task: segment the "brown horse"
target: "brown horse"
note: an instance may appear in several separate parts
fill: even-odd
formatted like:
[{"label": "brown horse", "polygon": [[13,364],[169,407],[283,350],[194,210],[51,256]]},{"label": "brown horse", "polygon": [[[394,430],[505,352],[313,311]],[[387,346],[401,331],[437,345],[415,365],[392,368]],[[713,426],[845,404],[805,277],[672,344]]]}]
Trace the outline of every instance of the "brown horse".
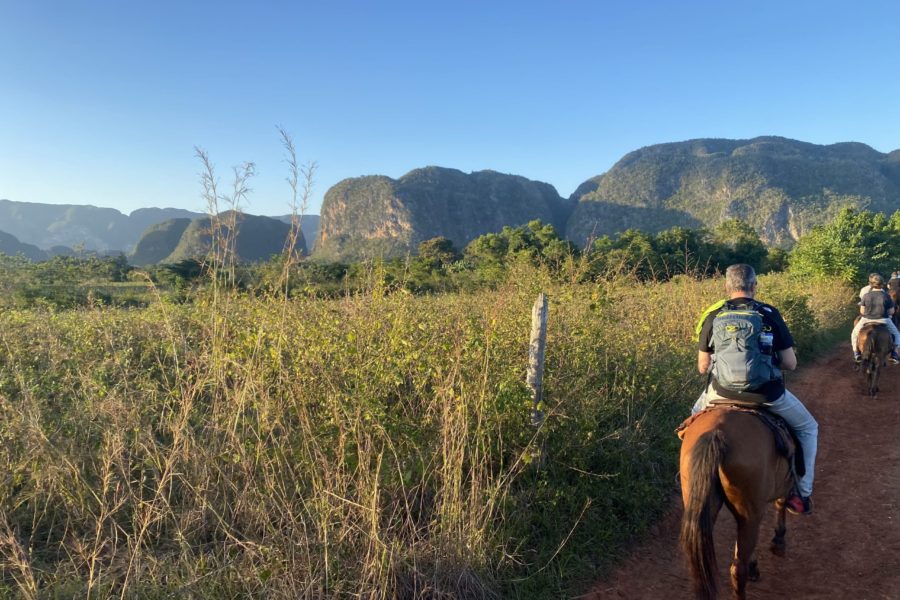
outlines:
[{"label": "brown horse", "polygon": [[771,430],[754,413],[718,408],[699,414],[683,433],[680,461],[681,482],[684,507],[681,529],[681,544],[689,563],[697,598],[705,600],[715,599],[717,570],[713,538],[714,523],[724,502],[737,521],[737,539],[730,571],[734,598],[745,599],[746,582],[760,578],[755,552],[761,522],[769,502],[776,501],[777,516],[775,533],[770,550],[780,557],[785,553],[785,510],[784,499],[792,487],[792,473],[787,459],[777,452]]},{"label": "brown horse", "polygon": [[879,390],[878,385],[881,370],[884,366],[893,346],[893,339],[886,326],[878,323],[868,323],[861,328],[859,335],[858,342],[862,355],[862,366],[866,375],[869,396],[875,396]]}]

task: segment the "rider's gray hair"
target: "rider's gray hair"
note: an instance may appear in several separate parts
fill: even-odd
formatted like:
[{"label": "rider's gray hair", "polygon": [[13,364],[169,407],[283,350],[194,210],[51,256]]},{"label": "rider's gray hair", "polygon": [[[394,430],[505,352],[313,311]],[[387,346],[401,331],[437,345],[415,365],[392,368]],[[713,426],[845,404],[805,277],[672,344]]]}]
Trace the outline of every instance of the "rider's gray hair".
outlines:
[{"label": "rider's gray hair", "polygon": [[730,293],[739,292],[751,292],[757,282],[755,270],[749,264],[735,264],[730,266],[726,270],[726,291]]}]

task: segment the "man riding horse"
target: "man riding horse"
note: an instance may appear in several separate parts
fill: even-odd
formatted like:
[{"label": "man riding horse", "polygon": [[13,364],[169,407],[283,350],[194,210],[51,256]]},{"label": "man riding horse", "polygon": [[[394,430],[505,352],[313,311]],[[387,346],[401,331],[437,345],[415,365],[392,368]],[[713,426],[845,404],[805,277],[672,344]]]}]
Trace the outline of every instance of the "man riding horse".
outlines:
[{"label": "man riding horse", "polygon": [[853,349],[855,362],[860,363],[863,357],[857,345],[860,330],[868,323],[880,323],[887,327],[892,336],[894,347],[891,352],[889,360],[894,364],[900,363],[900,355],[898,351],[900,347],[900,333],[891,318],[896,308],[890,297],[884,289],[884,279],[878,273],[871,273],[868,280],[869,285],[863,287],[860,293],[859,311],[861,316],[855,324],[851,334],[851,348]]},{"label": "man riding horse", "polygon": [[796,396],[786,390],[781,370],[795,370],[797,363],[793,339],[778,309],[753,299],[758,289],[755,270],[747,264],[734,264],[726,270],[725,288],[729,298],[704,312],[699,338],[698,371],[710,375],[708,384],[691,411],[695,414],[707,408],[712,401],[731,400],[745,403],[749,401],[782,418],[793,430],[802,448],[806,473],[796,482],[796,490],[786,500],[787,509],[794,514],[810,514],[818,431],[818,423]]},{"label": "man riding horse", "polygon": [[891,292],[900,293],[900,272],[893,272],[889,281],[888,282],[888,291]]},{"label": "man riding horse", "polygon": [[895,307],[895,311],[892,320],[896,326],[900,321],[900,309],[898,309],[898,305],[900,305],[900,272],[895,271],[892,274],[887,284],[886,288],[891,299]]}]

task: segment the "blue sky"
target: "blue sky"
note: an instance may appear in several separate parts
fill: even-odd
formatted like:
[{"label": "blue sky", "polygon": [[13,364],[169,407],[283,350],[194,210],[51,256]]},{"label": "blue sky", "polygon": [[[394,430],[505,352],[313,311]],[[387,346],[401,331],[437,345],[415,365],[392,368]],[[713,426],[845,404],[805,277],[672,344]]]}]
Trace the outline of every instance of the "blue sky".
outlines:
[{"label": "blue sky", "polygon": [[0,0],[0,199],[110,206],[126,212],[148,205],[203,209],[194,146],[206,148],[225,182],[232,166],[251,159],[258,168],[247,213],[284,214],[289,196],[277,124],[292,132],[301,159],[319,162],[312,212],[317,213],[324,191],[343,178],[375,173],[398,177],[418,166],[437,165],[467,170],[492,169],[549,182],[566,197],[584,180],[605,171],[627,152],[649,144],[703,137],[745,138],[777,134],[816,143],[861,141],[884,153],[900,147],[900,4],[889,2],[548,2],[204,2],[177,2]]}]

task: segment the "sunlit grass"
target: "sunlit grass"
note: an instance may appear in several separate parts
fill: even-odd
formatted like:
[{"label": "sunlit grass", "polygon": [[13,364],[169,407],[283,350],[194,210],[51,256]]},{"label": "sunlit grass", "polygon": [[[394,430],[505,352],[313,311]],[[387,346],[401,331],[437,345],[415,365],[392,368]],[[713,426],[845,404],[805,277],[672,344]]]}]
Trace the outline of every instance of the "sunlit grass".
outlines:
[{"label": "sunlit grass", "polygon": [[[498,290],[420,298],[373,283],[367,292],[334,300],[260,298],[217,291],[183,306],[160,301],[142,310],[99,308],[70,311],[12,310],[0,315],[0,563],[3,587],[11,597],[89,597],[432,598],[557,597],[608,564],[611,552],[654,518],[667,499],[674,473],[675,443],[671,430],[698,391],[692,327],[699,312],[721,294],[721,282],[679,277],[669,283],[649,285],[626,279],[579,285],[554,285],[544,271],[519,267]],[[762,298],[782,307],[805,356],[820,340],[818,332],[846,322],[851,291],[831,283],[805,289],[783,275],[761,279]],[[524,383],[532,302],[541,289],[551,296],[545,388],[548,419],[540,432],[530,426],[530,399]]]}]

